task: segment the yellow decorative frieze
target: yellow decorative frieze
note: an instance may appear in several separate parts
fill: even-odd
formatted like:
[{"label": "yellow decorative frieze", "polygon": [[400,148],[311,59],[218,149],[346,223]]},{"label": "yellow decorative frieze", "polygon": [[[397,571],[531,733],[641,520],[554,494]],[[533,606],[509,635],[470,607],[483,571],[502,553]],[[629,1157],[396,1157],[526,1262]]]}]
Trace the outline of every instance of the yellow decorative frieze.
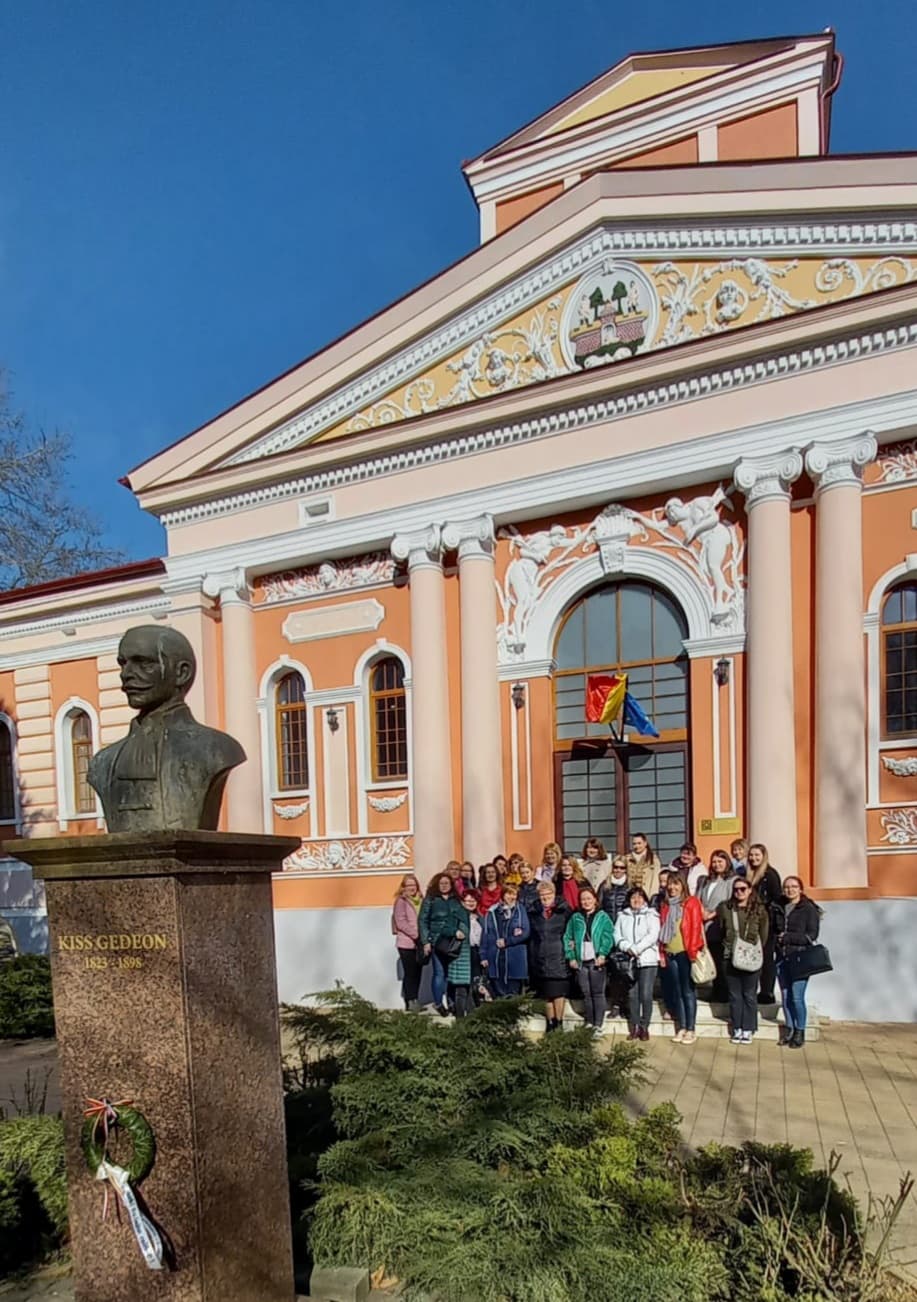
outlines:
[{"label": "yellow decorative frieze", "polygon": [[917,280],[917,252],[912,256],[776,259],[731,257],[716,261],[629,261],[613,258],[595,266],[575,281],[499,325],[492,327],[421,375],[402,383],[355,415],[318,435],[321,441],[453,407],[583,369],[590,369],[647,351],[778,318]]}]

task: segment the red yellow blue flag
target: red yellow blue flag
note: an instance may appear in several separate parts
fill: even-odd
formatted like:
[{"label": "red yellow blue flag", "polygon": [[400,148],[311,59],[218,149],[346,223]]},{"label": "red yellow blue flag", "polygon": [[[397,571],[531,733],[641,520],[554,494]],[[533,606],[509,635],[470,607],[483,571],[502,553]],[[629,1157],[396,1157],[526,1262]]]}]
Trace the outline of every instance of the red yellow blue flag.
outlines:
[{"label": "red yellow blue flag", "polygon": [[627,691],[627,674],[598,674],[588,676],[586,691],[586,718],[588,722],[594,723],[613,724],[620,713]]}]

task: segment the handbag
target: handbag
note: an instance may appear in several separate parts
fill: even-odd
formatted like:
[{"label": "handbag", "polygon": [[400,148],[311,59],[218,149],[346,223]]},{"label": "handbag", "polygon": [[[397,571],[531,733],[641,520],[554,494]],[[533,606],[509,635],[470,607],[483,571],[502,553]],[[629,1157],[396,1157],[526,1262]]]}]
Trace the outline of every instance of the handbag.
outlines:
[{"label": "handbag", "polygon": [[705,946],[698,951],[697,955],[691,964],[691,980],[696,985],[706,985],[712,983],[716,976],[716,968],[714,960],[708,947]]},{"label": "handbag", "polygon": [[615,975],[627,986],[633,986],[637,980],[637,959],[633,956],[620,949],[614,949],[609,955],[607,960]]},{"label": "handbag", "polygon": [[741,938],[739,931],[739,922],[737,910],[732,910],[735,930],[735,941],[733,947],[731,959],[733,967],[742,972],[757,972],[763,967],[763,948],[759,938],[752,942]]},{"label": "handbag", "polygon": [[415,950],[416,960],[419,966],[424,966],[429,962],[430,956],[425,950],[424,944],[418,939],[415,943]]},{"label": "handbag", "polygon": [[804,948],[793,951],[788,955],[785,961],[787,970],[792,981],[807,979],[812,976],[832,971],[833,967],[827,947],[820,943],[814,943]]},{"label": "handbag", "polygon": [[463,941],[454,936],[440,936],[434,944],[434,951],[444,964],[449,964],[457,958],[461,952]]}]

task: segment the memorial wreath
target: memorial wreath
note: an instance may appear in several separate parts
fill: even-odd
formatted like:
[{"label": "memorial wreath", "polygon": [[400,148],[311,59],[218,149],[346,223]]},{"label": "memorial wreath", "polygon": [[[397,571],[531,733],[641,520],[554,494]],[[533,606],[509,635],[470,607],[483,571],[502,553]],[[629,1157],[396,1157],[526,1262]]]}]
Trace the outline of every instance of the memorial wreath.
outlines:
[{"label": "memorial wreath", "polygon": [[[150,1269],[162,1269],[163,1249],[160,1235],[150,1219],[141,1210],[134,1190],[149,1174],[153,1167],[156,1155],[156,1143],[153,1130],[144,1115],[134,1107],[132,1100],[113,1101],[102,1097],[87,1099],[81,1136],[81,1147],[88,1169],[97,1180],[106,1182],[103,1219],[107,1218],[110,1185],[125,1209],[144,1261]],[[121,1135],[129,1139],[131,1147],[130,1157],[126,1166],[114,1161],[110,1150],[114,1140]]]}]

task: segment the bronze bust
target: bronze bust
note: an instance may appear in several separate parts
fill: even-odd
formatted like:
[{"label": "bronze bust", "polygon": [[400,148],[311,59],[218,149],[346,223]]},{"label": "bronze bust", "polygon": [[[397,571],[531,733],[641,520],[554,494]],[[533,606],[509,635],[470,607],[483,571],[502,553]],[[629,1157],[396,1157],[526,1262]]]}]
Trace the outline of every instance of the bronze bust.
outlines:
[{"label": "bronze bust", "polygon": [[196,660],[189,640],[177,630],[153,625],[129,629],[121,640],[118,653],[122,688],[131,706],[139,711],[126,737],[96,753],[90,763],[87,780],[100,797],[109,832],[217,829],[222,795],[228,773],[247,759],[241,745],[229,735],[197,723],[184,701],[196,675]]}]

